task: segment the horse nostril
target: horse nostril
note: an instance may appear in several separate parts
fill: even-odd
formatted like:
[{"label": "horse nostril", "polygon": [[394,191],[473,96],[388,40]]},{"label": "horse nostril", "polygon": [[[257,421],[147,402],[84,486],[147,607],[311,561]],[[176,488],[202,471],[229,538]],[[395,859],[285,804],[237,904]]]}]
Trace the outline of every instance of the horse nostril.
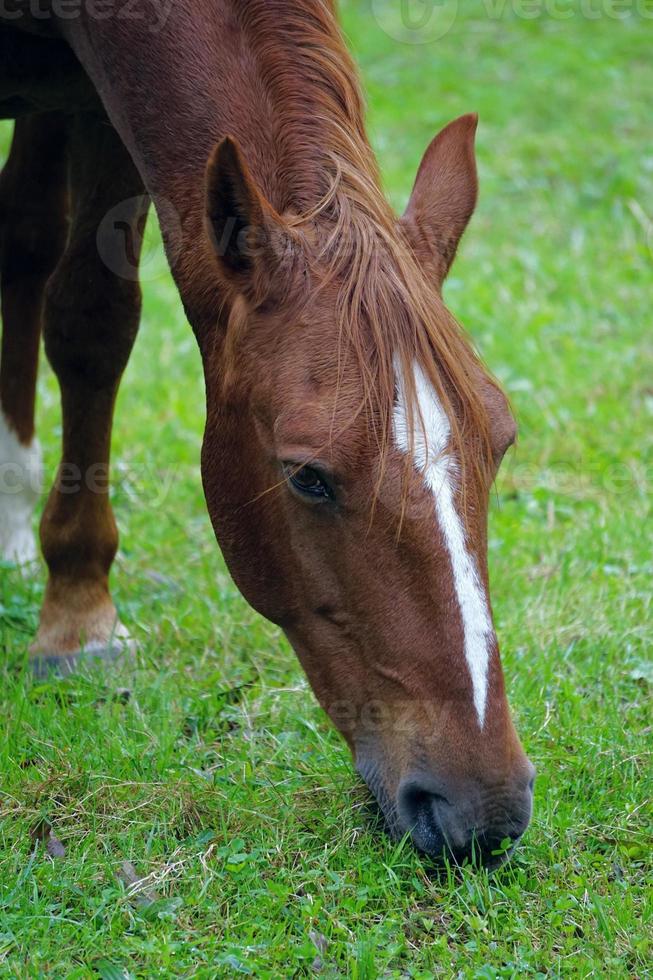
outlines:
[{"label": "horse nostril", "polygon": [[397,808],[401,825],[405,831],[409,831],[414,843],[420,850],[433,854],[441,852],[447,844],[443,830],[442,811],[450,806],[448,799],[441,793],[421,785],[415,781],[407,781],[398,788]]},{"label": "horse nostril", "polygon": [[401,794],[401,802],[406,809],[418,812],[425,808],[429,809],[436,803],[440,802],[448,805],[448,800],[443,794],[423,789],[418,786],[410,786],[405,788]]}]

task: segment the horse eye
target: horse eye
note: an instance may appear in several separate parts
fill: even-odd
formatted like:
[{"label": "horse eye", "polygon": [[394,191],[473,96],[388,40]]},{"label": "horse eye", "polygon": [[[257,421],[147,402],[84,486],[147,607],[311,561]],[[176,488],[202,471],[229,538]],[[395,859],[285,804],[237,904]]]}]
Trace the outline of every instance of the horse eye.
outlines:
[{"label": "horse eye", "polygon": [[303,496],[318,500],[331,500],[335,497],[333,491],[320,473],[310,466],[304,466],[297,468],[296,464],[288,463],[283,465],[286,478],[293,488]]}]

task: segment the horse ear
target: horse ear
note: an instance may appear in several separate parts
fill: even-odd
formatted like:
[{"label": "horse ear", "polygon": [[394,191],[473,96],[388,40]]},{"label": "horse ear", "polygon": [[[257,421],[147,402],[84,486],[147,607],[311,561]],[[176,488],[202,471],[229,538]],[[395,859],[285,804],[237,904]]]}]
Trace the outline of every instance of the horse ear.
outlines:
[{"label": "horse ear", "polygon": [[419,259],[433,268],[440,287],[453,261],[459,242],[475,208],[478,185],[474,146],[474,139],[478,118],[476,114],[468,114],[458,118],[446,126],[433,140],[424,154],[407,208],[400,223]]},{"label": "horse ear", "polygon": [[209,236],[226,279],[243,292],[257,292],[273,281],[286,236],[284,222],[258,189],[236,141],[228,135],[218,143],[209,159],[206,174],[206,219]]}]

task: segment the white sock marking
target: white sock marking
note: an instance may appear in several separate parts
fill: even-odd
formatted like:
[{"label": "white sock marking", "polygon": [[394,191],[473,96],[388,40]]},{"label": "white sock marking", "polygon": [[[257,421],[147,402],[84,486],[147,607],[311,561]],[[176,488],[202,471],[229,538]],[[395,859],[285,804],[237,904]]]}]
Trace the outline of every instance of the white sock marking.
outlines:
[{"label": "white sock marking", "polygon": [[[449,553],[464,633],[464,652],[472,680],[474,701],[480,727],[483,728],[486,708],[489,661],[494,632],[486,595],[473,557],[467,549],[464,529],[455,504],[456,463],[446,452],[451,432],[449,420],[421,367],[415,363],[414,372],[417,401],[412,445],[414,465],[423,475],[425,483],[434,498],[436,515]],[[404,383],[397,371],[398,400],[394,410],[394,435],[399,448],[407,453],[411,446]]]},{"label": "white sock marking", "polygon": [[40,445],[36,439],[28,446],[22,444],[8,422],[2,411],[0,411],[0,557],[19,563],[33,561],[37,555],[36,542],[32,527],[32,515],[41,488],[42,468]]}]

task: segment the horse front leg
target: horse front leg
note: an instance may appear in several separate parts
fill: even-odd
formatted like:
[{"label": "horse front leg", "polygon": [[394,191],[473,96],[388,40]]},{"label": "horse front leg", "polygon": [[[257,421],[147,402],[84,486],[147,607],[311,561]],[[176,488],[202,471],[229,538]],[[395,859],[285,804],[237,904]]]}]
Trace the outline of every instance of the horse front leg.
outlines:
[{"label": "horse front leg", "polygon": [[72,217],[68,246],[47,288],[44,321],[45,350],[60,384],[63,419],[62,460],[42,517],[40,532],[42,548],[49,572],[38,633],[31,649],[33,670],[38,674],[54,669],[63,675],[74,669],[81,657],[112,659],[130,645],[128,635],[119,622],[109,589],[109,572],[118,547],[118,533],[109,500],[109,464],[113,411],[119,383],[133,346],[140,318],[141,296],[137,268],[147,204],[142,181],[117,134],[105,119],[76,118],[70,132],[70,161]]},{"label": "horse front leg", "polygon": [[67,229],[67,166],[64,119],[58,113],[25,116],[16,122],[10,154],[0,177],[0,287],[2,295],[2,351],[0,361],[0,557],[16,562],[28,562],[36,557],[36,543],[32,528],[32,515],[41,484],[41,457],[34,424],[35,394],[45,285],[64,249]]}]

